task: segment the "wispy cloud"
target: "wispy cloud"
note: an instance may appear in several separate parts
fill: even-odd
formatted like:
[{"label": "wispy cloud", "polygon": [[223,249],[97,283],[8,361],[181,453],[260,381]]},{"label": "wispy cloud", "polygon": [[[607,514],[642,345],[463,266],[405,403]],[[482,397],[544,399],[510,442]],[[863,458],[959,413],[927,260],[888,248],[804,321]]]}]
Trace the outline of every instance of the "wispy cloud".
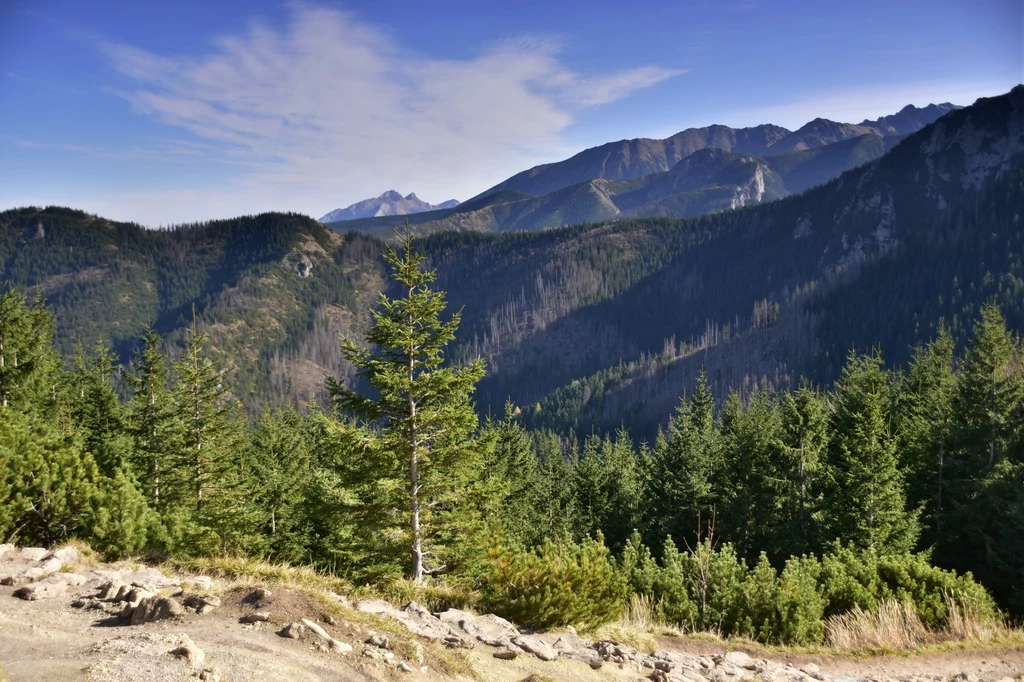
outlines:
[{"label": "wispy cloud", "polygon": [[[561,135],[586,108],[607,104],[679,74],[680,70],[650,65],[595,76],[576,73],[564,65],[554,44],[538,40],[510,40],[465,60],[436,60],[404,52],[388,34],[348,13],[309,5],[293,5],[288,25],[278,29],[255,23],[245,34],[220,38],[207,55],[183,57],[162,56],[125,44],[103,46],[116,69],[136,84],[118,93],[139,113],[185,131],[213,146],[202,153],[210,158],[228,157],[256,168],[235,177],[231,196],[246,206],[225,206],[224,197],[209,200],[230,213],[283,208],[323,213],[343,202],[360,199],[393,187],[439,200],[454,196],[464,199],[515,171],[566,151]],[[180,204],[161,221],[198,217],[182,214]],[[179,201],[182,195],[170,193],[153,197],[154,201]]]}]

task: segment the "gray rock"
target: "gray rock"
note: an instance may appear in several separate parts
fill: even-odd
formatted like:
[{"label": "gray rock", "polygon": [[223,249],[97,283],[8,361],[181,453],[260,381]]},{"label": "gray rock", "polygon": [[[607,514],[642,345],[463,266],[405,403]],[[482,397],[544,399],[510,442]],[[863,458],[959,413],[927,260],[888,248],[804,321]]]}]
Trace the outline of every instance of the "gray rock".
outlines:
[{"label": "gray rock", "polygon": [[38,561],[42,560],[47,556],[48,552],[45,548],[23,548],[20,552],[18,556],[21,559],[29,561]]},{"label": "gray rock", "polygon": [[423,607],[415,602],[411,602],[401,609],[396,608],[387,602],[380,600],[371,599],[360,601],[357,605],[357,610],[366,613],[372,613],[385,616],[399,621],[414,634],[443,643],[450,647],[459,648],[472,648],[475,640],[464,633],[456,630]]},{"label": "gray rock", "polygon": [[143,600],[156,596],[156,593],[150,591],[142,588],[137,587],[132,589],[125,595],[124,600],[128,602],[129,607],[133,608],[138,606]]},{"label": "gray rock", "polygon": [[300,622],[305,628],[324,641],[329,642],[332,638],[322,627],[311,620],[307,619],[302,619]]},{"label": "gray rock", "polygon": [[129,620],[131,625],[138,625],[154,621],[180,617],[184,613],[184,609],[180,603],[168,597],[154,595],[142,600],[131,612]]},{"label": "gray rock", "polygon": [[182,584],[188,585],[197,590],[212,590],[214,583],[213,579],[207,576],[194,576],[180,580]]},{"label": "gray rock", "polygon": [[180,637],[181,644],[170,652],[171,655],[186,659],[190,666],[195,667],[201,666],[205,659],[205,653],[185,634]]},{"label": "gray rock", "polygon": [[184,599],[184,607],[194,610],[197,614],[204,615],[211,612],[222,605],[221,599],[214,595],[192,595]]},{"label": "gray rock", "polygon": [[33,601],[43,599],[48,599],[63,596],[67,590],[67,584],[61,580],[51,578],[46,580],[30,584],[20,588],[13,593],[13,596],[29,601]]},{"label": "gray rock", "polygon": [[328,642],[331,651],[342,654],[346,654],[352,651],[353,647],[349,644],[333,638]]},{"label": "gray rock", "polygon": [[20,584],[26,582],[26,579],[22,576],[18,576],[10,575],[12,576],[7,576],[0,580],[0,585],[8,586],[12,586]]},{"label": "gray rock", "polygon": [[64,546],[49,553],[45,558],[48,559],[57,559],[63,564],[75,564],[80,558],[78,550],[72,546]]},{"label": "gray rock", "polygon": [[61,570],[63,564],[58,558],[51,558],[45,560],[38,566],[30,568],[23,573],[27,579],[34,580]]},{"label": "gray rock", "polygon": [[301,638],[305,631],[305,626],[297,622],[293,622],[278,632],[279,636],[286,638],[297,639]]},{"label": "gray rock", "polygon": [[241,621],[244,623],[248,623],[269,622],[270,618],[269,612],[263,611],[248,614],[242,617]]},{"label": "gray rock", "polygon": [[221,674],[211,668],[207,668],[198,673],[198,679],[204,682],[221,682],[222,680]]},{"label": "gray rock", "polygon": [[388,637],[383,635],[373,635],[364,642],[367,644],[382,649],[390,649],[390,641]]},{"label": "gray rock", "polygon": [[397,667],[400,671],[408,673],[414,672],[414,668],[407,663],[403,661],[398,663]]},{"label": "gray rock", "polygon": [[747,654],[741,651],[730,651],[720,657],[719,666],[723,663],[735,666],[739,668],[752,671],[756,671],[758,667],[757,663]]},{"label": "gray rock", "polygon": [[593,669],[599,669],[604,665],[605,661],[594,649],[588,648],[578,648],[580,649],[562,650],[558,651],[562,657],[580,661],[587,664]]},{"label": "gray rock", "polygon": [[69,586],[74,587],[85,585],[88,581],[87,577],[74,573],[61,573],[56,575]]},{"label": "gray rock", "polygon": [[0,544],[0,559],[4,558],[7,555],[14,552],[17,548],[12,544],[8,543]]},{"label": "gray rock", "polygon": [[262,602],[268,599],[272,596],[272,592],[269,589],[262,587],[256,589],[246,597],[246,601],[257,602]]},{"label": "gray rock", "polygon": [[517,649],[510,647],[502,647],[494,651],[492,655],[495,658],[502,660],[513,660],[518,657],[519,653]]},{"label": "gray rock", "polygon": [[532,653],[538,658],[545,661],[554,661],[559,655],[553,648],[543,641],[537,638],[526,636],[520,636],[512,640],[513,644],[530,653]]}]

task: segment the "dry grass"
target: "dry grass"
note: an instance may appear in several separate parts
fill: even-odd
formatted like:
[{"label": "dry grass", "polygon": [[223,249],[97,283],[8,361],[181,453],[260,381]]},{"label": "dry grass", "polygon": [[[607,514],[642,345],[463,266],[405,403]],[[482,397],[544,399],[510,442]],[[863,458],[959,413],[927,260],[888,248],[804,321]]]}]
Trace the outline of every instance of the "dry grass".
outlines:
[{"label": "dry grass", "polygon": [[940,629],[929,629],[922,623],[914,605],[891,600],[884,602],[874,612],[867,612],[857,607],[845,614],[834,616],[826,621],[826,644],[834,650],[855,653],[904,652],[936,649],[1002,646],[1020,643],[1024,638],[1024,633],[1010,628],[1000,619],[982,617],[971,605],[948,593],[945,598],[949,615],[946,624]]},{"label": "dry grass", "polygon": [[624,606],[623,613],[617,621],[601,627],[594,634],[597,639],[606,639],[620,642],[652,654],[657,648],[654,636],[680,636],[683,631],[661,618],[658,605],[650,595],[632,594]]},{"label": "dry grass", "polygon": [[249,584],[273,584],[296,589],[316,589],[345,594],[351,592],[351,584],[347,581],[309,566],[297,566],[244,557],[211,557],[209,558],[185,558],[168,560],[164,565],[176,571],[199,573],[229,579],[242,585]]}]

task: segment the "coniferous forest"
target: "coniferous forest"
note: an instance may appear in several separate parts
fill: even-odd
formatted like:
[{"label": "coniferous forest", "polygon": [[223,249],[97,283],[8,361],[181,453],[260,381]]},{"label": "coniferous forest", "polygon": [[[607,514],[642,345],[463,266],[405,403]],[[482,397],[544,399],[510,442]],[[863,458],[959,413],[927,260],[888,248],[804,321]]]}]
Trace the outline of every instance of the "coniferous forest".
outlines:
[{"label": "coniferous forest", "polygon": [[443,362],[460,324],[408,234],[386,255],[399,294],[381,297],[364,340],[346,339],[343,350],[360,380],[353,389],[329,377],[330,403],[247,415],[233,397],[223,369],[210,360],[208,336],[194,317],[181,355],[168,359],[156,332],[148,328],[127,364],[103,345],[79,350],[68,367],[54,349],[55,321],[45,302],[11,289],[0,300],[0,523],[4,541],[50,544],[78,537],[109,557],[247,555],[318,566],[360,585],[435,591],[536,627],[570,624],[594,627],[615,617],[631,594],[650,599],[663,619],[683,627],[782,643],[821,643],[825,618],[894,599],[914,604],[926,625],[941,626],[955,608],[985,617],[1024,610],[1024,350],[995,303],[985,305],[962,352],[942,326],[930,342],[914,348],[906,370],[889,370],[878,352],[850,353],[835,383],[823,387],[804,382],[793,389],[716,396],[702,373],[653,441],[636,441],[625,428],[609,433],[564,433],[524,427],[520,409],[509,402],[502,416],[478,417],[473,392],[486,370],[482,359],[462,366]]}]

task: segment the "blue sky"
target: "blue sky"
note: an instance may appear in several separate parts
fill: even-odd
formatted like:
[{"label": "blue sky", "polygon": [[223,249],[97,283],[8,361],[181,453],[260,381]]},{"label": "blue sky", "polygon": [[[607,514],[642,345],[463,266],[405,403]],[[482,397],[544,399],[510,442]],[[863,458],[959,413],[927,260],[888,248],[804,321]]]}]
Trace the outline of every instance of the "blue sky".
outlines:
[{"label": "blue sky", "polygon": [[392,188],[434,202],[468,198],[518,171],[617,138],[667,136],[684,128],[715,123],[740,126],[769,122],[794,128],[817,116],[853,122],[894,112],[904,105],[946,101],[967,105],[980,96],[1000,94],[1024,79],[1024,2],[1020,0],[864,0],[858,3],[741,0],[478,2],[280,2],[245,0],[151,2],[100,0],[0,0],[0,207],[58,204],[152,226],[275,210],[294,210],[315,216]]}]

